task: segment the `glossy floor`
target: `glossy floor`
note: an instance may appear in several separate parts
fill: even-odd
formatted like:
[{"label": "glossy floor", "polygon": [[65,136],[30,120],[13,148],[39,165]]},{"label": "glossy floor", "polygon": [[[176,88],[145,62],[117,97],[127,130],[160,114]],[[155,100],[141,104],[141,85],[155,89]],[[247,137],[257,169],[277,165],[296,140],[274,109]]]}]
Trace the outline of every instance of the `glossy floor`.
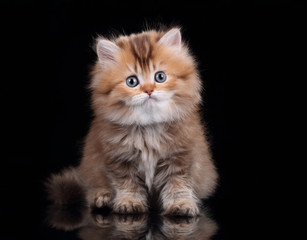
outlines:
[{"label": "glossy floor", "polygon": [[107,211],[92,211],[88,208],[84,207],[69,207],[63,208],[55,206],[50,206],[48,213],[48,222],[50,226],[56,233],[58,239],[73,239],[78,238],[83,240],[106,239],[112,240],[125,239],[158,239],[162,240],[171,239],[184,239],[195,240],[202,239],[206,240],[213,239],[217,239],[218,235],[218,224],[208,216],[208,213],[203,210],[198,217],[169,217],[156,214],[124,215],[113,214]]}]

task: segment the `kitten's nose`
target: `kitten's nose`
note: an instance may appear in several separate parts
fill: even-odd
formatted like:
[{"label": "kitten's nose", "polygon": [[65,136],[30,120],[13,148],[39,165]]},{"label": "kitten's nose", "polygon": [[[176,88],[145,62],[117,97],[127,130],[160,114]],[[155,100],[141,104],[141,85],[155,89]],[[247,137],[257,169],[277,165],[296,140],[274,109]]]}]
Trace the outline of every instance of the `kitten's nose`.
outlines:
[{"label": "kitten's nose", "polygon": [[150,96],[154,90],[153,89],[150,89],[143,91],[148,94]]}]

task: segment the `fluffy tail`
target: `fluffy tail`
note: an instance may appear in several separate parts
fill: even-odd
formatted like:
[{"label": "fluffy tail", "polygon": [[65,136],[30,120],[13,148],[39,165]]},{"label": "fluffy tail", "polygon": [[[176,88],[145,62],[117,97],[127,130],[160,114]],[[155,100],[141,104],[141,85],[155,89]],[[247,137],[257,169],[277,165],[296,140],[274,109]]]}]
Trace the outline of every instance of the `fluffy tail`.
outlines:
[{"label": "fluffy tail", "polygon": [[69,168],[64,170],[58,174],[54,174],[47,180],[46,185],[48,195],[48,199],[52,201],[54,204],[61,205],[65,205],[86,204],[86,191],[85,184],[80,177],[77,168]]}]

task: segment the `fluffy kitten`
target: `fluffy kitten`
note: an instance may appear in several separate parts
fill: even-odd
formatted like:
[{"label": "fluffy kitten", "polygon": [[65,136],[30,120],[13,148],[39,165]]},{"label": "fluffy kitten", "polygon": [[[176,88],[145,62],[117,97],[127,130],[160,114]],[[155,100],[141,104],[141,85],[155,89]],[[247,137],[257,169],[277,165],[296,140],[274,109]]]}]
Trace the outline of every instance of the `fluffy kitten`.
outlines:
[{"label": "fluffy kitten", "polygon": [[217,174],[213,164],[198,110],[201,99],[201,84],[194,59],[189,53],[187,46],[182,42],[180,30],[176,27],[167,31],[148,31],[128,36],[121,36],[115,39],[98,38],[96,47],[98,59],[93,71],[90,87],[92,92],[92,106],[95,116],[85,142],[82,161],[77,169],[66,170],[61,174],[53,176],[49,182],[50,198],[59,203],[66,203],[85,193],[88,204],[98,207],[108,206],[118,213],[127,213],[146,212],[150,204],[149,199],[158,198],[163,214],[189,215],[193,216],[199,213],[199,200],[207,197],[215,190]]}]

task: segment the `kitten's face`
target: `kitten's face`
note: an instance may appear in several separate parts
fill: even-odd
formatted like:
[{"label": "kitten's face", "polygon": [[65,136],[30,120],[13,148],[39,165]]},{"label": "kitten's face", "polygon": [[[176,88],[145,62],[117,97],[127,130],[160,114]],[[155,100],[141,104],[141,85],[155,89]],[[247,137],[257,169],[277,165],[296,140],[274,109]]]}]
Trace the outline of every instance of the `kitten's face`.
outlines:
[{"label": "kitten's face", "polygon": [[195,64],[192,58],[188,53],[187,48],[182,45],[180,33],[178,29],[173,29],[164,34],[152,31],[135,35],[120,37],[113,43],[107,40],[99,40],[97,47],[99,61],[96,65],[92,84],[93,94],[93,101],[96,114],[103,116],[111,121],[121,124],[135,124],[144,125],[162,122],[167,122],[180,119],[190,112],[194,110],[200,99],[199,93],[200,89],[200,83],[195,68]]}]

